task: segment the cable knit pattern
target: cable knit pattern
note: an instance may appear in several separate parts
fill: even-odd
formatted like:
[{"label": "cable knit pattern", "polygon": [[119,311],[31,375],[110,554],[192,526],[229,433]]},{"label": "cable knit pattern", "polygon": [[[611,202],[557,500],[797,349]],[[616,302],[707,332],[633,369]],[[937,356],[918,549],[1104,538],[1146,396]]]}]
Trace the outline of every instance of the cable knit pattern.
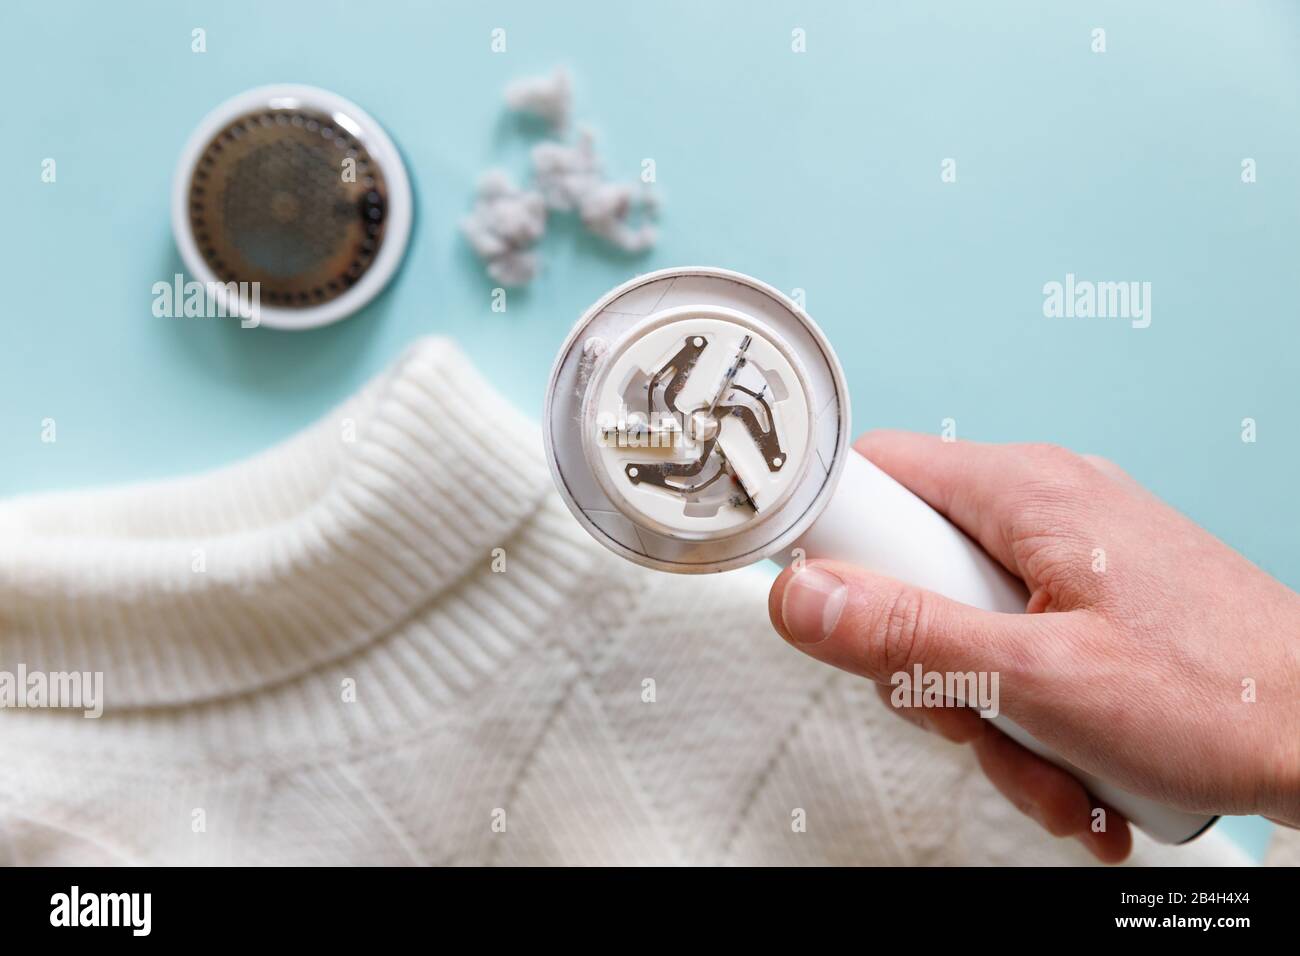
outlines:
[{"label": "cable knit pattern", "polygon": [[[448,341],[421,341],[363,392],[303,434],[245,463],[195,478],[82,494],[27,497],[0,504],[0,671],[104,671],[106,713],[97,721],[68,710],[0,711],[0,862],[224,864],[820,864],[1087,863],[1082,846],[1047,837],[998,798],[964,749],[946,745],[887,715],[866,684],[800,656],[772,634],[766,616],[767,574],[759,568],[710,577],[677,577],[634,567],[591,542],[552,492],[537,431],[495,394]],[[1161,848],[1139,839],[1135,863],[1243,863],[1246,857],[1214,832],[1186,848]],[[791,825],[802,810],[807,832]]]}]

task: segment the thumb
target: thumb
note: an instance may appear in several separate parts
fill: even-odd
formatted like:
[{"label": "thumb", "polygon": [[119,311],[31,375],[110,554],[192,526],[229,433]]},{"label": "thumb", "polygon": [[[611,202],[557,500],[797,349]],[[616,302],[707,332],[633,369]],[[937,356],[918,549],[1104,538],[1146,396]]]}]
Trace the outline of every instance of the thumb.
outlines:
[{"label": "thumb", "polygon": [[957,672],[976,671],[1024,672],[1032,655],[1037,616],[989,612],[965,605],[931,592],[841,562],[813,561],[798,570],[788,569],[776,580],[769,597],[769,611],[774,626],[789,643],[818,660],[881,683],[888,683],[892,674],[920,665],[927,671]]}]

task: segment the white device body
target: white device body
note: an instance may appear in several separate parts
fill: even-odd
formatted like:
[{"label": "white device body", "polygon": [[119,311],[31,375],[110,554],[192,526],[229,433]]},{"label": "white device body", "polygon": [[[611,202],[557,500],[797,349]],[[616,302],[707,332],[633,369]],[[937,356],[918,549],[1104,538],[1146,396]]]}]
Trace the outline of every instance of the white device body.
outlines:
[{"label": "white device body", "polygon": [[[798,548],[808,557],[846,561],[985,610],[1023,614],[1029,599],[1023,585],[955,526],[848,446],[851,427],[847,384],[833,348],[811,318],[780,291],[749,276],[723,269],[692,267],[662,270],[637,277],[611,291],[587,311],[562,345],[548,388],[543,424],[548,461],[562,498],[585,529],[609,549],[644,566],[677,573],[714,573],[747,565],[766,557],[788,562]],[[646,364],[639,352],[661,353],[664,349],[649,338],[670,324],[680,336],[683,321],[696,321],[701,337],[716,336],[721,346],[745,332],[764,337],[776,352],[755,346],[752,359],[803,396],[778,413],[795,452],[783,466],[800,475],[793,483],[776,482],[779,500],[738,525],[727,516],[702,519],[647,496],[642,488],[618,484],[629,459],[590,440],[598,412],[620,394],[625,373],[612,392],[606,387],[612,370]],[[1015,741],[1074,775],[1096,796],[1161,843],[1182,843],[1202,833],[1217,818],[1173,809],[1135,795],[1075,768],[1013,723],[999,716],[993,723]]]},{"label": "white device body", "polygon": [[[1022,585],[967,536],[901,484],[860,455],[850,452],[837,486],[822,514],[795,544],[807,557],[845,561],[985,610],[1010,613],[1024,613],[1029,596]],[[1188,841],[1208,828],[1217,817],[1176,810],[1127,792],[1071,765],[1001,714],[990,719],[997,728],[1034,753],[1071,773],[1092,793],[1159,842],[1176,844]],[[785,550],[773,558],[788,561],[792,550]]]}]

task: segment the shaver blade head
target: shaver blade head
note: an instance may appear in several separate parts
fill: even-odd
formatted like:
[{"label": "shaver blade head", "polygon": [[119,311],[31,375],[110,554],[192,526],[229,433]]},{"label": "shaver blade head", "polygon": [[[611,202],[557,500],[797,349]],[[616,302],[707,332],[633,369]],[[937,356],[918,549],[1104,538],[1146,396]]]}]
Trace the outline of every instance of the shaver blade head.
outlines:
[{"label": "shaver blade head", "polygon": [[221,104],[197,128],[182,153],[173,188],[173,227],[187,270],[205,284],[259,283],[262,323],[275,327],[302,328],[331,322],[360,308],[382,289],[402,259],[412,220],[411,191],[399,153],[378,124],[353,104],[327,91],[301,86],[273,86],[250,91]]},{"label": "shaver blade head", "polygon": [[842,370],[822,333],[805,313],[782,293],[748,276],[720,269],[680,268],[646,274],[612,291],[587,311],[561,348],[549,385],[544,423],[548,460],[562,496],[576,517],[598,541],[633,561],[662,570],[691,573],[728,570],[765,558],[795,541],[823,509],[838,476],[849,437],[848,400]]}]

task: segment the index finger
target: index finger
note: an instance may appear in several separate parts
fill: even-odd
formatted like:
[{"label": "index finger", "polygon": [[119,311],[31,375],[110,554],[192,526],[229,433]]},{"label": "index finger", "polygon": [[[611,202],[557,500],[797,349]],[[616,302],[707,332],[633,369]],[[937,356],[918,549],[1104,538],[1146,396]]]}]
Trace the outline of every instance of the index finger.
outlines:
[{"label": "index finger", "polygon": [[954,523],[1012,572],[1024,576],[1013,553],[1011,531],[1016,518],[1025,509],[1025,490],[1035,483],[1047,485],[1055,478],[1063,481],[1082,469],[1096,471],[1079,456],[1052,446],[986,444],[964,440],[948,441],[934,435],[878,429],[862,435],[854,444],[855,449]]}]

